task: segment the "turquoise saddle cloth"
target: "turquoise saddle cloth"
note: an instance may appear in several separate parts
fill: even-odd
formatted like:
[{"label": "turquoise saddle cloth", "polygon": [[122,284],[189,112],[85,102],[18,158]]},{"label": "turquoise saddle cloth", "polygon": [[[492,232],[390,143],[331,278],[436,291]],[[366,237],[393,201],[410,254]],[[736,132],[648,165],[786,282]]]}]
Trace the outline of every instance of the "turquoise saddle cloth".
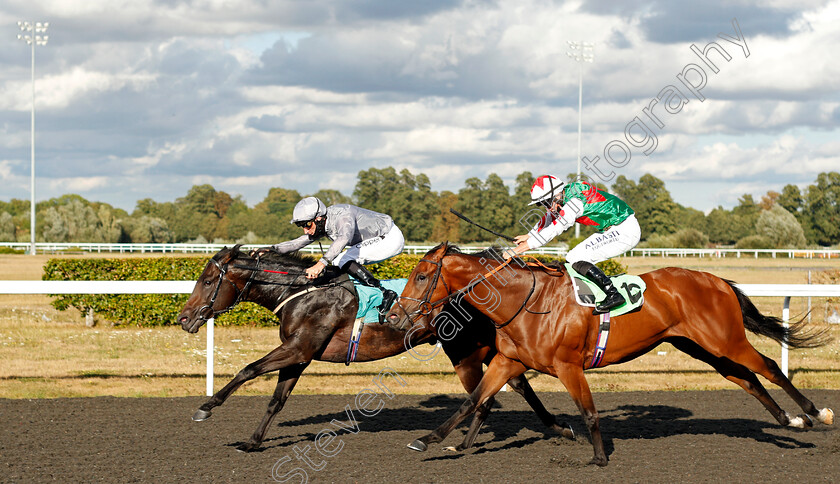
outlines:
[{"label": "turquoise saddle cloth", "polygon": [[[364,323],[379,322],[378,309],[382,302],[382,291],[378,288],[367,287],[360,284],[354,280],[354,285],[357,293],[359,305],[356,317],[357,319],[362,318]],[[407,284],[407,279],[392,279],[390,280],[382,280],[381,284],[384,288],[394,290],[399,296]]]}]

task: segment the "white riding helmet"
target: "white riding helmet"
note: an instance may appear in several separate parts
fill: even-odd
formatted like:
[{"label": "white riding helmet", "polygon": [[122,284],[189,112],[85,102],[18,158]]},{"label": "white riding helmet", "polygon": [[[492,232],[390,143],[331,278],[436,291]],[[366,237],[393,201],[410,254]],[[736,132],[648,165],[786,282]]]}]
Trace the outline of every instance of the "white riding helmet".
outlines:
[{"label": "white riding helmet", "polygon": [[537,178],[531,188],[530,193],[532,201],[528,205],[534,205],[542,202],[543,203],[549,202],[561,194],[566,183],[554,176],[550,175],[545,175]]},{"label": "white riding helmet", "polygon": [[326,215],[326,206],[322,201],[315,197],[306,197],[299,201],[294,208],[291,223],[294,224],[298,222],[305,222],[313,220],[317,217]]}]

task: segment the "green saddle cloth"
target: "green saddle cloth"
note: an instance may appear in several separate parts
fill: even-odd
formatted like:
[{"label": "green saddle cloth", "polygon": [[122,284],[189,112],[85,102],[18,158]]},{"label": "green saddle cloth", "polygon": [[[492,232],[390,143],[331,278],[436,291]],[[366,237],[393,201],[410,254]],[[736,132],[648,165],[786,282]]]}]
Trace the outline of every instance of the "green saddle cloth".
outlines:
[{"label": "green saddle cloth", "polygon": [[[610,310],[610,316],[618,316],[639,309],[643,304],[646,285],[642,279],[638,276],[624,274],[609,277],[620,294],[625,298],[625,304]],[[594,307],[606,297],[605,293],[594,283],[574,270],[568,262],[565,266],[573,282],[575,297],[578,303],[583,306]]]}]

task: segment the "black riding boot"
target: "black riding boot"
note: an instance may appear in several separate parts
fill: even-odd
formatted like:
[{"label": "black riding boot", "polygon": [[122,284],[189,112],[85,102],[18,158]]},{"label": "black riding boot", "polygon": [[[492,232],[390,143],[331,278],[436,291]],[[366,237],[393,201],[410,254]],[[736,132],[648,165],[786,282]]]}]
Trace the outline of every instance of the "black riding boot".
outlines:
[{"label": "black riding boot", "polygon": [[382,291],[383,297],[382,304],[378,307],[379,317],[379,323],[382,324],[385,322],[384,316],[388,313],[398,296],[393,290],[382,287],[380,281],[373,276],[363,265],[355,261],[350,261],[341,268],[365,286],[378,288]]},{"label": "black riding boot", "polygon": [[595,283],[606,295],[605,299],[594,308],[593,314],[607,313],[612,309],[620,306],[625,303],[625,298],[617,291],[609,277],[604,274],[598,267],[591,263],[586,261],[578,261],[572,265],[575,270]]}]

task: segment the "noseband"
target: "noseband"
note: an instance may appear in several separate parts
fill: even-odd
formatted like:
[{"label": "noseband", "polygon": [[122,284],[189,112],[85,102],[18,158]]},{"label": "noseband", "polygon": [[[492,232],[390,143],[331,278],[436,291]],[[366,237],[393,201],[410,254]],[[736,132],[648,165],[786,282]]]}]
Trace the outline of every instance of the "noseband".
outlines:
[{"label": "noseband", "polygon": [[[422,299],[413,298],[401,295],[398,299],[398,305],[406,314],[413,326],[415,323],[414,316],[427,316],[437,307],[446,303],[455,294],[449,293],[448,285],[443,281],[445,287],[447,291],[448,295],[438,301],[430,302],[431,296],[436,287],[441,275],[443,256],[440,261],[435,261],[427,259],[421,259],[418,264],[425,262],[435,265],[436,269],[429,286],[422,296]],[[403,299],[418,303],[418,309],[409,314],[401,302]]]}]

